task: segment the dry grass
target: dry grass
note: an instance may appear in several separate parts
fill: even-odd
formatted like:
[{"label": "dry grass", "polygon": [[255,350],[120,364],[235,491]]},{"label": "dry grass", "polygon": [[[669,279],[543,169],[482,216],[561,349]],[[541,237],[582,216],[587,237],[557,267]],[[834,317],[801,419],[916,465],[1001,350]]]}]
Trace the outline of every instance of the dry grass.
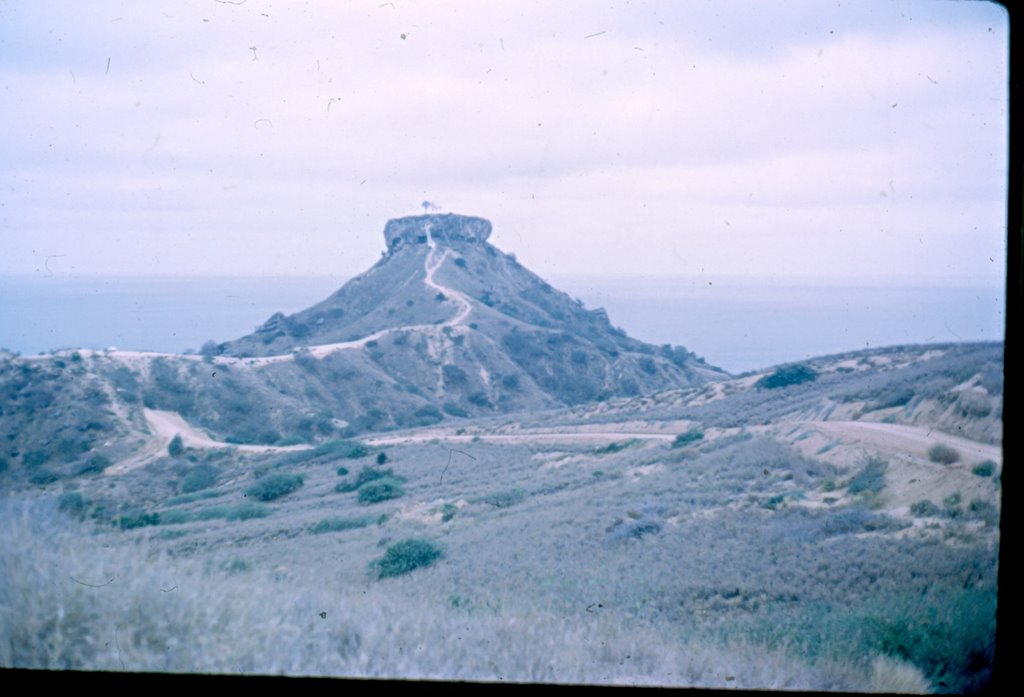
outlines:
[{"label": "dry grass", "polygon": [[326,587],[299,572],[214,567],[153,552],[146,538],[113,544],[110,534],[90,534],[58,513],[52,502],[1,502],[0,518],[0,666],[28,668],[308,675],[591,684],[668,685],[742,688],[867,690],[888,676],[905,674],[888,665],[873,672],[863,667],[822,662],[811,667],[786,650],[770,651],[737,641],[723,647],[689,642],[603,611],[583,612],[571,617],[549,609],[483,604],[467,610],[454,599],[435,597],[413,578],[366,583],[356,587]]}]

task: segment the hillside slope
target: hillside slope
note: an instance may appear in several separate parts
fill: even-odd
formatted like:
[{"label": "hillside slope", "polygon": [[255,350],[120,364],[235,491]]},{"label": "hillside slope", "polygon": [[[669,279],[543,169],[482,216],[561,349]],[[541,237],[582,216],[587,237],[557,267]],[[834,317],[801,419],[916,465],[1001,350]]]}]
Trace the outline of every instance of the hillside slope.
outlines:
[{"label": "hillside slope", "polygon": [[[173,412],[219,441],[254,444],[314,443],[327,438],[511,413],[535,412],[701,384],[728,376],[680,347],[657,347],[632,339],[611,324],[603,310],[590,311],[487,243],[492,225],[483,219],[449,214],[417,216],[388,221],[384,233],[388,249],[373,267],[321,302],[289,316],[277,313],[250,335],[221,344],[207,343],[200,356],[118,351],[65,351],[61,355],[24,359],[8,356],[0,367],[0,385],[10,397],[3,416],[11,448],[6,461],[25,462],[39,482],[86,467],[103,468],[103,459],[88,460],[100,446],[115,459],[150,434],[142,409]],[[46,409],[47,420],[35,418]]]}]

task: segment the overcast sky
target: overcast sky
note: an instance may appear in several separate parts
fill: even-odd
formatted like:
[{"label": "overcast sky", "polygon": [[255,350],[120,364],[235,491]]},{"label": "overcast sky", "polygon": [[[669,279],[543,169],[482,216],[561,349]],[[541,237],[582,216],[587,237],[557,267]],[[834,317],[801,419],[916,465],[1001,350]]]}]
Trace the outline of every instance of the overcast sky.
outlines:
[{"label": "overcast sky", "polygon": [[650,2],[408,2],[273,2],[266,0],[194,0],[187,2],[5,0],[0,9],[0,274],[334,274],[344,278],[362,272],[380,257],[386,219],[416,213],[421,200],[493,220],[495,244],[543,276],[614,275],[886,278],[898,281],[999,282],[1004,277],[1008,98],[1008,20],[1001,6],[982,2]]}]

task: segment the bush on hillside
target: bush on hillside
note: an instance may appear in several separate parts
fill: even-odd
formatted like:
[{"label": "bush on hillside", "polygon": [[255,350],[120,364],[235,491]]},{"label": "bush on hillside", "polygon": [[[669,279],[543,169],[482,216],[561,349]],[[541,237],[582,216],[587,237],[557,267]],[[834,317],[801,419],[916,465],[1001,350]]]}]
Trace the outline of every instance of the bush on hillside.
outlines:
[{"label": "bush on hillside", "polygon": [[704,432],[698,429],[691,429],[678,435],[677,436],[672,443],[671,447],[676,448],[680,447],[702,440],[704,437]]},{"label": "bush on hillside", "polygon": [[372,523],[374,519],[367,517],[349,518],[332,517],[321,520],[310,528],[310,532],[314,534],[320,534],[334,532],[338,532],[365,527]]},{"label": "bush on hillside", "polygon": [[972,473],[977,476],[982,477],[990,477],[995,473],[996,463],[991,460],[987,460],[975,465],[972,469]]},{"label": "bush on hillside", "polygon": [[942,444],[936,444],[928,450],[928,456],[931,461],[940,464],[949,465],[957,462],[960,458],[959,452],[949,446]]},{"label": "bush on hillside", "polygon": [[390,478],[384,478],[366,484],[360,487],[358,494],[358,501],[363,504],[373,504],[400,497],[405,494],[400,481]]},{"label": "bush on hillside", "polygon": [[384,478],[389,478],[398,481],[402,479],[394,475],[392,469],[381,469],[370,466],[364,466],[356,478],[354,482],[346,483],[342,483],[337,486],[336,490],[343,493],[355,491],[367,483]]},{"label": "bush on hillside", "polygon": [[809,366],[802,364],[781,367],[777,369],[772,373],[762,378],[755,383],[755,387],[759,389],[775,389],[813,381],[817,379],[817,373]]},{"label": "bush on hillside", "polygon": [[374,562],[373,566],[378,579],[403,575],[416,569],[430,566],[442,556],[442,551],[437,545],[427,540],[411,538],[397,542],[386,550],[384,557]]},{"label": "bush on hillside", "polygon": [[303,479],[300,475],[280,473],[267,476],[245,491],[247,495],[261,501],[271,501],[284,496],[298,489],[303,483]]},{"label": "bush on hillside", "polygon": [[864,492],[875,494],[885,488],[885,474],[889,464],[880,458],[872,456],[866,462],[860,471],[851,480],[847,488],[848,494],[856,494]]},{"label": "bush on hillside", "polygon": [[936,517],[940,515],[942,511],[942,509],[930,500],[920,500],[910,506],[910,512],[915,517]]},{"label": "bush on hillside", "polygon": [[169,443],[168,448],[168,454],[172,457],[178,457],[182,455],[184,451],[184,446],[180,434],[176,434]]},{"label": "bush on hillside", "polygon": [[76,472],[77,475],[92,474],[101,472],[112,464],[109,458],[101,454],[93,454],[88,459]]},{"label": "bush on hillside", "polygon": [[217,468],[207,464],[201,464],[192,468],[185,476],[182,480],[180,487],[181,493],[187,494],[211,487],[216,483],[218,472]]}]

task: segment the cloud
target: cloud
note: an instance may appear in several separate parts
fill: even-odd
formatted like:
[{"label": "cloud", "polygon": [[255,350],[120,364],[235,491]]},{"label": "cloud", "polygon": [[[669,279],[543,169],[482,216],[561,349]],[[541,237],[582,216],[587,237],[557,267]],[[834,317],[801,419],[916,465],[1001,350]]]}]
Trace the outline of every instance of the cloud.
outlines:
[{"label": "cloud", "polygon": [[[66,250],[77,272],[359,272],[380,252],[383,221],[436,197],[454,210],[493,218],[496,240],[545,268],[631,274],[713,271],[743,274],[856,273],[883,268],[896,277],[942,269],[977,276],[982,268],[945,241],[906,253],[922,233],[998,254],[1004,238],[1007,107],[1007,25],[997,8],[977,3],[911,3],[832,8],[816,3],[706,5],[656,2],[613,8],[586,3],[303,3],[276,4],[251,0],[240,6],[218,3],[184,6],[108,3],[49,3],[0,6],[0,82],[5,94],[0,232],[10,241],[0,272],[29,271],[33,249]],[[694,250],[681,267],[671,250],[685,237]],[[211,247],[222,251],[217,263],[201,260]],[[342,241],[346,258],[327,253]],[[795,244],[814,258],[794,259]]]}]

